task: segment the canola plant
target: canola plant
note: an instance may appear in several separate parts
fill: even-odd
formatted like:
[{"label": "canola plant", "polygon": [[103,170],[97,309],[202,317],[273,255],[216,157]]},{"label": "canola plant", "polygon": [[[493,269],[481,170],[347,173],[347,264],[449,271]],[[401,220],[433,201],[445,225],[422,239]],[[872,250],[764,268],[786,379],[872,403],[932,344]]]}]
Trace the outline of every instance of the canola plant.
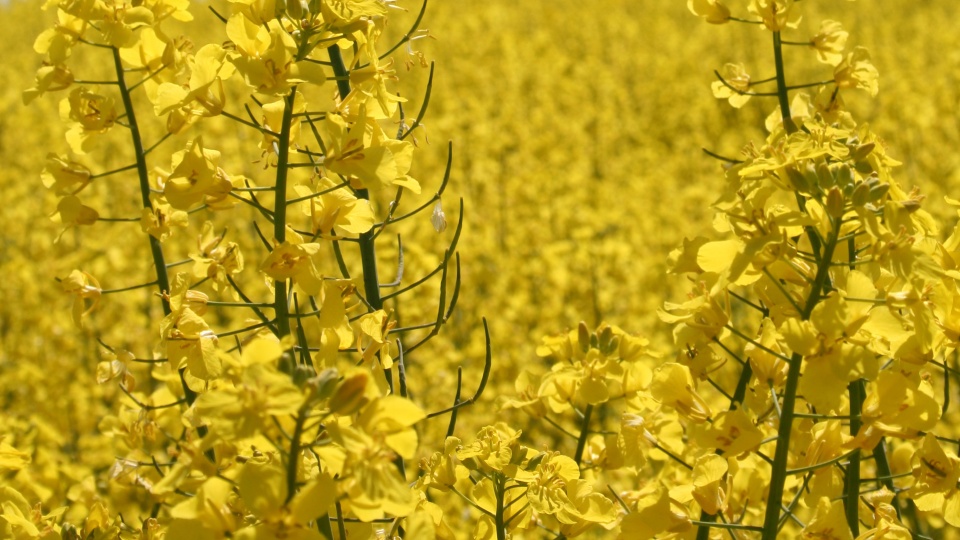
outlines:
[{"label": "canola plant", "polygon": [[457,3],[413,0],[146,0],[50,0],[4,5],[5,46],[0,183],[11,201],[3,213],[0,351],[4,412],[0,420],[0,537],[22,539],[419,538],[957,538],[960,525],[958,255],[956,196],[960,55],[952,36],[950,3],[693,0],[648,5],[620,0]]}]

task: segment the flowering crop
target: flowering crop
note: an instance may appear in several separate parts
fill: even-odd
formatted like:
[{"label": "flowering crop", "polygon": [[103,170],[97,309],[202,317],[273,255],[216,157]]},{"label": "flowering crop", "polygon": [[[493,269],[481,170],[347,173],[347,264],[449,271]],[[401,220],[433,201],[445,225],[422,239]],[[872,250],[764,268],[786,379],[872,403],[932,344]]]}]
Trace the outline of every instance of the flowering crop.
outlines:
[{"label": "flowering crop", "polygon": [[[5,413],[0,420],[0,537],[165,539],[262,538],[957,538],[960,522],[956,417],[958,261],[950,122],[906,85],[917,57],[933,50],[884,45],[894,33],[950,19],[934,5],[923,15],[901,7],[785,0],[692,0],[654,7],[616,1],[471,5],[405,0],[50,1],[6,7],[22,22],[9,31],[12,51],[31,45],[42,58],[18,51],[1,70],[20,85],[7,100],[24,101],[0,126],[13,174],[0,172],[6,194],[25,201],[4,211],[3,294],[16,300],[0,308]],[[956,99],[948,56],[932,99]],[[710,82],[689,67],[714,62]]]}]

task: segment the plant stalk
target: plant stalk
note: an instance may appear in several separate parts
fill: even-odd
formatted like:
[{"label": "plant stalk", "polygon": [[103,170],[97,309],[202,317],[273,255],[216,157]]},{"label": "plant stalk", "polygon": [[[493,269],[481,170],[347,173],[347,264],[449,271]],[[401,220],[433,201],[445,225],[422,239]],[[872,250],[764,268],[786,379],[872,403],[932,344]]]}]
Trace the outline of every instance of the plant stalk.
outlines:
[{"label": "plant stalk", "polygon": [[[274,219],[274,238],[278,245],[285,242],[286,225],[287,225],[286,214],[287,205],[286,196],[289,165],[289,155],[290,137],[294,106],[296,97],[296,86],[294,86],[285,100],[285,106],[282,121],[280,135],[277,142],[278,146],[278,157],[275,190]],[[280,337],[289,335],[291,331],[289,317],[288,293],[286,281],[275,281],[274,305],[277,328]]]},{"label": "plant stalk", "polygon": [[581,464],[582,458],[585,448],[589,431],[589,426],[594,408],[594,405],[587,405],[584,412],[581,428],[577,443],[574,459],[578,466]]},{"label": "plant stalk", "polygon": [[[851,457],[845,470],[844,485],[844,505],[845,515],[853,537],[859,536],[859,492],[861,480],[860,469],[861,453],[857,450]],[[865,390],[862,378],[848,384],[848,392],[850,404],[850,435],[855,436],[859,432],[861,425],[860,415],[864,398]]]},{"label": "plant stalk", "polygon": [[[781,414],[769,492],[765,513],[762,540],[776,540],[784,489],[786,480],[792,424],[803,356],[795,351],[791,356],[781,409]],[[829,279],[829,271],[834,251],[838,243],[840,224],[831,218],[830,223],[831,228],[817,272],[804,308],[801,314],[801,320],[807,321],[821,297],[822,292]]]}]

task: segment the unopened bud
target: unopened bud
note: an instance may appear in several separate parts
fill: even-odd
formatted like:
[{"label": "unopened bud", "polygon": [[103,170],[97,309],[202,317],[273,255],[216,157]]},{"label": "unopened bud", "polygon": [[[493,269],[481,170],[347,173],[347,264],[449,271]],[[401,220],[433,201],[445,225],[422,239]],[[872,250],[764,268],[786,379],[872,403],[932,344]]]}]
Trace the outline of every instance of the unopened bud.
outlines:
[{"label": "unopened bud", "polygon": [[366,372],[359,372],[343,380],[330,399],[329,405],[331,412],[341,415],[350,415],[360,410],[368,401],[365,394],[369,377]]},{"label": "unopened bud", "polygon": [[578,326],[578,343],[580,348],[583,353],[585,353],[589,350],[590,346],[590,333],[588,328],[585,322],[581,321]]},{"label": "unopened bud", "polygon": [[324,400],[331,396],[336,386],[339,376],[338,370],[334,368],[326,368],[315,376],[307,380],[306,383],[311,389],[311,399]]},{"label": "unopened bud", "polygon": [[797,191],[805,194],[811,190],[806,177],[796,169],[790,167],[786,169],[788,179],[792,187]]},{"label": "unopened bud", "polygon": [[858,146],[852,151],[851,156],[855,161],[861,161],[867,158],[870,154],[874,150],[876,146],[874,142],[869,142]]},{"label": "unopened bud", "polygon": [[866,182],[862,182],[857,184],[850,197],[853,205],[857,207],[861,207],[869,202],[869,198],[870,188]]},{"label": "unopened bud", "polygon": [[819,186],[823,189],[826,190],[836,186],[836,180],[833,173],[825,162],[817,163],[816,172]]},{"label": "unopened bud", "polygon": [[817,172],[815,167],[812,163],[808,163],[801,172],[804,177],[806,184],[810,190],[816,191],[815,187],[819,186],[819,180]]},{"label": "unopened bud", "polygon": [[886,183],[882,183],[871,187],[869,191],[869,201],[877,201],[883,198],[887,193],[889,191],[890,185]]},{"label": "unopened bud", "polygon": [[61,527],[61,531],[60,535],[62,540],[80,540],[80,535],[76,527],[69,523],[64,523]]},{"label": "unopened bud", "polygon": [[854,174],[850,167],[846,164],[841,164],[836,171],[835,177],[838,185],[843,189],[846,195],[846,186],[852,186],[854,183]]},{"label": "unopened bud", "polygon": [[845,208],[845,203],[843,195],[839,189],[835,186],[828,191],[826,199],[826,211],[831,217],[839,219],[843,216]]},{"label": "unopened bud", "polygon": [[907,199],[900,202],[902,206],[908,213],[912,213],[921,208],[921,200],[915,199]]}]

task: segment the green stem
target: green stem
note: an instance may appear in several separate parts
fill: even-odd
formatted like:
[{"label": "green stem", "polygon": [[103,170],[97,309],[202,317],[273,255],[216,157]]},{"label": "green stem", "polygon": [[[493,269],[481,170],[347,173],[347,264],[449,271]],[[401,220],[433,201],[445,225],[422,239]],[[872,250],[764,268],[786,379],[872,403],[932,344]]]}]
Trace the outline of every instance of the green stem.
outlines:
[{"label": "green stem", "polygon": [[[899,476],[893,474],[889,464],[885,439],[881,438],[879,442],[873,449],[873,455],[877,470],[877,477],[888,490],[896,493],[896,488],[893,479]],[[907,505],[906,509],[903,508],[902,502],[900,497],[896,497],[891,501],[896,510],[898,518],[902,520],[906,517],[911,524],[913,531],[922,532],[918,527],[917,517],[912,506]]]},{"label": "green stem", "polygon": [[495,486],[496,506],[495,523],[497,540],[506,540],[507,536],[506,525],[504,517],[505,512],[504,501],[505,492],[504,488],[505,482],[505,477],[498,472],[495,476]]},{"label": "green stem", "polygon": [[788,135],[797,131],[797,127],[792,120],[787,87],[785,80],[784,63],[783,64],[781,35],[779,31],[773,33],[773,41],[775,65],[776,66],[777,94],[782,116],[784,127]]},{"label": "green stem", "polygon": [[[791,356],[784,392],[782,398],[781,414],[769,492],[765,513],[762,540],[776,540],[777,531],[786,478],[792,425],[797,392],[801,371],[802,355],[795,352]],[[801,316],[802,321],[809,320],[811,314],[821,297],[821,293],[829,279],[830,262],[838,242],[840,224],[831,219],[831,231],[824,247],[823,256]]]},{"label": "green stem", "polygon": [[[359,235],[359,245],[363,272],[364,292],[365,297],[373,310],[379,310],[383,308],[383,301],[381,296],[377,270],[376,252],[374,242],[374,233],[372,230]],[[328,48],[328,52],[334,73],[337,78],[337,85],[341,100],[350,94],[349,73],[345,66],[340,49],[336,44]],[[370,200],[369,191],[365,188],[356,190],[356,196],[361,199]]]},{"label": "green stem", "polygon": [[[129,130],[135,154],[136,162],[135,166],[138,176],[142,206],[146,209],[153,209],[150,197],[151,190],[145,152],[130,91],[124,77],[124,71],[119,49],[115,47],[110,47],[113,57],[115,70],[117,78],[117,84],[129,125]],[[172,311],[168,299],[162,295],[171,291],[164,255],[160,241],[151,235],[147,235],[157,278],[156,283],[161,296],[161,302],[164,315],[170,315]],[[179,376],[186,403],[191,406],[197,398],[197,394],[186,383],[184,376],[185,368],[179,368]],[[204,426],[199,426],[196,433],[202,438],[206,436],[208,429]],[[210,461],[215,462],[215,455],[211,449],[204,453]]]},{"label": "green stem", "polygon": [[287,465],[286,477],[287,479],[287,489],[286,504],[289,504],[297,492],[297,476],[299,461],[299,457],[301,450],[301,439],[305,422],[310,409],[305,408],[301,408],[298,413],[293,434],[291,436],[291,447]]},{"label": "green stem", "polygon": [[[149,174],[146,161],[146,156],[131,96],[126,84],[119,48],[111,48],[114,60],[114,65],[118,80],[118,85],[128,122],[136,159],[136,168],[138,175],[142,206],[147,209],[151,209]],[[170,292],[170,287],[161,245],[158,239],[148,236],[157,277],[156,283],[161,293]],[[165,315],[170,315],[171,309],[168,300],[162,299],[163,310]]]},{"label": "green stem", "polygon": [[[290,137],[294,105],[296,94],[296,87],[292,87],[286,99],[280,134],[278,138],[278,158],[275,188],[274,223],[274,239],[279,244],[285,242],[287,202],[286,197],[288,173]],[[275,281],[274,305],[277,328],[280,337],[290,335],[289,309],[287,296],[288,291],[286,281]]]},{"label": "green stem", "polygon": [[[844,481],[845,485],[844,490],[845,494],[844,503],[845,515],[853,537],[859,536],[859,490],[861,482],[860,473],[861,454],[857,450],[851,457],[845,472]],[[861,424],[860,415],[864,398],[865,390],[862,379],[858,379],[848,384],[848,390],[850,405],[850,434],[855,437],[860,430]]]},{"label": "green stem", "polygon": [[[375,233],[373,229],[360,234],[358,241],[361,257],[364,287],[364,295],[371,310],[375,311],[383,309],[383,304],[377,270],[375,242]],[[338,45],[332,45],[327,49],[336,80],[341,101],[350,94],[349,73],[346,68]],[[405,466],[402,458],[398,456],[394,463],[401,475],[405,477]],[[356,189],[356,195],[359,199],[370,200],[369,192],[366,188]],[[387,381],[393,381],[390,369],[384,369]]]},{"label": "green stem", "polygon": [[[731,411],[737,408],[743,401],[745,397],[749,382],[752,377],[752,366],[747,362],[742,369],[734,394],[728,409]],[[699,522],[693,522],[698,528],[696,540],[709,540],[710,527],[722,527],[726,525],[716,524],[718,515],[708,513],[702,509]],[[723,450],[718,448],[715,453],[722,456],[724,454]]]},{"label": "green stem", "polygon": [[588,433],[589,435],[589,425],[594,407],[588,404],[584,411],[583,419],[575,453],[574,460],[578,466],[581,464],[582,458],[585,449]]}]

